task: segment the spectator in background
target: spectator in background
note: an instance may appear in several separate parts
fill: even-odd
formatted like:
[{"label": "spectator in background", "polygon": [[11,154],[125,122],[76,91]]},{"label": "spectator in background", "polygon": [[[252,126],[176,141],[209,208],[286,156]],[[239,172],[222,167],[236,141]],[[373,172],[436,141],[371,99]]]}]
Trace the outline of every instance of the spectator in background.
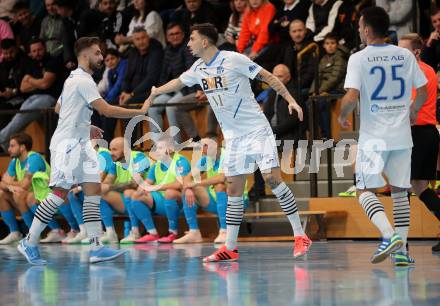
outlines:
[{"label": "spectator in background", "polygon": [[313,0],[313,2],[309,9],[308,17],[306,21],[306,27],[311,30],[314,34],[313,38],[315,42],[320,42],[324,40],[325,35],[333,31],[336,25],[338,13],[340,7],[344,2],[340,0]]},{"label": "spectator in background", "polygon": [[268,26],[275,14],[275,8],[268,0],[249,0],[249,7],[243,17],[242,26],[239,38],[237,42],[237,48],[238,52],[243,53],[253,60],[262,53],[263,53],[270,41],[269,31]]},{"label": "spectator in background", "polygon": [[185,6],[176,10],[170,17],[170,21],[178,23],[183,24],[187,31],[193,24],[210,23],[216,25],[217,29],[221,31],[219,21],[216,15],[214,7],[208,2],[205,0],[185,0]]},{"label": "spectator in background", "polygon": [[[187,47],[187,41],[183,26],[175,23],[170,23],[167,28],[167,37],[168,45],[165,50],[163,64],[160,76],[159,85],[165,84],[171,80],[176,78],[191,67],[195,60]],[[148,114],[158,125],[162,131],[165,130],[163,124],[162,115],[166,112],[169,124],[169,126],[177,126],[181,131],[185,130],[186,134],[191,138],[199,139],[197,129],[188,111],[194,108],[194,104],[190,106],[172,106],[150,107]],[[183,89],[173,94],[166,94],[158,96],[154,99],[154,103],[181,103],[196,102],[195,88],[184,87]],[[157,132],[157,127],[150,122],[150,130]],[[175,136],[178,143],[181,143],[181,133]]]},{"label": "spectator in background", "polygon": [[17,0],[1,0],[0,3],[0,18],[3,19],[8,20],[12,20],[14,16],[12,9]]},{"label": "spectator in background", "polygon": [[135,48],[131,49],[128,54],[128,60],[127,69],[122,86],[122,92],[119,98],[119,104],[124,105],[132,103],[141,103],[148,97],[152,86],[157,84],[159,79],[162,65],[163,51],[161,44],[156,40],[149,37],[144,27],[134,28],[133,35],[133,43]]},{"label": "spectator in background", "polygon": [[14,28],[18,45],[24,49],[28,48],[29,42],[34,39],[39,37],[41,24],[36,17],[32,16],[29,7],[26,3],[22,2],[18,2],[13,6],[14,18],[16,22]]},{"label": "spectator in background", "polygon": [[[5,39],[14,39],[14,35],[12,30],[8,22],[4,21],[5,20],[0,19],[0,42]],[[3,60],[3,55],[0,48],[0,64]]]},{"label": "spectator in background", "polygon": [[427,63],[429,65],[437,72],[438,70],[438,65],[440,61],[440,10],[437,8],[431,12],[431,22],[434,30],[430,35],[425,47],[422,52],[421,58],[423,62]]},{"label": "spectator in background", "polygon": [[300,20],[306,22],[308,15],[308,10],[311,4],[309,0],[283,0],[284,4],[282,7],[278,8],[274,17],[269,25],[269,31],[271,36],[278,38],[281,43],[283,43],[290,40],[289,31],[289,25],[291,21],[296,20]]},{"label": "spectator in background", "polygon": [[77,25],[77,19],[74,13],[75,3],[71,0],[55,0],[55,8],[58,15],[62,18],[63,26],[62,38],[63,50],[63,63],[67,69],[72,70],[76,67],[76,57],[73,50],[74,44],[78,38]]},{"label": "spectator in background", "polygon": [[[278,59],[275,63],[283,63],[288,67],[292,75],[296,76],[294,79],[296,86],[301,89],[300,97],[303,102],[308,95],[308,92],[315,75],[315,68],[318,63],[318,58],[314,56],[312,49],[303,54],[301,62],[298,68],[297,57],[298,53],[299,53],[306,48],[313,42],[312,36],[314,35],[306,30],[305,23],[300,20],[295,20],[290,23],[289,28],[290,41],[280,46],[280,50]],[[299,78],[299,84],[297,83]]]},{"label": "spectator in background", "polygon": [[121,33],[125,20],[124,15],[120,12],[115,11],[117,5],[116,0],[99,0],[98,3],[97,9],[89,9],[82,13],[79,22],[78,33],[80,37],[85,36],[97,36],[106,43],[107,47],[112,48],[116,48],[115,39],[116,35]]},{"label": "spectator in background", "polygon": [[376,0],[376,6],[381,7],[389,14],[390,20],[390,26],[391,36],[394,43],[396,43],[400,36],[413,32],[417,32],[417,29],[414,29],[414,12],[417,8],[417,5],[414,5],[414,0]]},{"label": "spectator in background", "polygon": [[163,29],[163,25],[162,20],[159,14],[155,11],[153,6],[150,1],[146,0],[134,0],[133,2],[135,10],[134,11],[134,16],[131,21],[129,25],[129,29],[126,36],[122,35],[123,34],[116,35],[115,40],[116,44],[120,45],[132,43],[134,38],[132,36],[135,28],[143,27],[150,38],[155,39],[165,48],[165,37]]},{"label": "spectator in background", "polygon": [[[100,91],[101,94],[108,103],[112,105],[118,105],[122,84],[126,73],[127,65],[127,59],[121,59],[120,53],[116,49],[110,48],[106,50],[105,60],[105,64],[106,68],[102,81],[98,85],[98,89],[103,82],[107,83],[106,84],[104,90]],[[104,131],[104,139],[109,143],[113,139],[114,129],[116,122],[116,118],[108,118],[104,116],[101,116],[101,127]]]},{"label": "spectator in background", "polygon": [[[343,93],[343,83],[346,72],[347,60],[347,55],[340,47],[338,43],[339,37],[333,33],[328,33],[324,39],[323,46],[325,54],[321,59],[319,63],[319,88],[318,95],[325,95],[339,93]],[[328,139],[331,138],[330,115],[331,102],[327,100],[322,100],[317,102],[317,106],[319,118],[319,123],[321,130],[321,136]],[[311,95],[315,93],[315,79],[311,86],[310,91]]]},{"label": "spectator in background", "polygon": [[39,37],[45,42],[45,46],[46,50],[51,56],[56,57],[63,57],[63,32],[64,32],[62,19],[57,13],[55,5],[54,6],[55,0],[45,0],[45,3],[47,14],[42,21]]},{"label": "spectator in background", "polygon": [[224,34],[226,40],[230,46],[233,51],[234,49],[235,51],[242,24],[242,20],[244,13],[247,8],[247,0],[230,0],[230,4],[232,12],[230,16],[227,28]]},{"label": "spectator in background", "polygon": [[[61,92],[64,79],[64,70],[61,64],[55,59],[46,53],[43,41],[37,39],[30,42],[29,49],[29,54],[30,58],[26,64],[24,75],[20,85],[20,90],[26,98],[21,106],[20,110],[29,110],[53,107],[56,101]],[[27,113],[20,113],[16,114],[8,125],[0,131],[0,146],[6,151],[9,139],[11,135],[22,130],[31,122],[37,119],[41,116],[41,112],[31,112]]]}]

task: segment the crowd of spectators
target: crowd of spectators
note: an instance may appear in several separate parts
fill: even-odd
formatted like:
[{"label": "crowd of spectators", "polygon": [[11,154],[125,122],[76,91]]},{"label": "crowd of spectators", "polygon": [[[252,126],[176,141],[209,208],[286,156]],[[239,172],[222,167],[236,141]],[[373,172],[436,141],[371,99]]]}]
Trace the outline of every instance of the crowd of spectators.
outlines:
[{"label": "crowd of spectators", "polygon": [[[64,80],[77,65],[73,49],[74,42],[81,36],[98,36],[102,42],[102,50],[105,57],[105,70],[94,76],[103,97],[111,104],[127,105],[141,102],[147,97],[152,86],[158,86],[176,77],[190,67],[195,60],[186,48],[190,25],[208,22],[216,25],[221,37],[218,43],[219,49],[236,51],[246,55],[279,77],[307,112],[310,96],[341,93],[348,56],[360,48],[357,25],[360,12],[365,6],[376,5],[384,7],[391,17],[390,41],[394,42],[401,35],[411,32],[420,32],[426,39],[426,48],[421,57],[436,70],[440,59],[440,11],[432,8],[433,2],[406,0],[397,1],[337,0],[179,0],[167,1],[139,0],[47,0],[36,1],[2,0],[0,6],[0,110],[45,108],[53,106],[61,91]],[[193,103],[207,101],[202,91],[195,87],[157,98],[155,102],[163,106],[151,107],[149,114],[157,123],[150,126],[152,130],[164,127],[163,117],[167,117],[168,122],[184,131],[186,136],[197,139],[201,134],[188,111],[202,106]],[[291,122],[285,118],[286,107],[277,107],[280,100],[273,92],[256,83],[255,90],[264,111],[279,134],[288,128],[288,134],[296,138],[303,137],[308,123],[292,118]],[[22,129],[30,122],[38,118],[39,113],[19,113],[12,118],[5,115],[0,116],[0,147],[5,147],[10,135]],[[329,117],[331,101],[323,101],[318,108],[322,138],[331,137]],[[115,120],[98,118],[98,123],[105,130],[104,137],[112,140]],[[207,117],[208,135],[217,134],[217,122],[210,108]]]}]

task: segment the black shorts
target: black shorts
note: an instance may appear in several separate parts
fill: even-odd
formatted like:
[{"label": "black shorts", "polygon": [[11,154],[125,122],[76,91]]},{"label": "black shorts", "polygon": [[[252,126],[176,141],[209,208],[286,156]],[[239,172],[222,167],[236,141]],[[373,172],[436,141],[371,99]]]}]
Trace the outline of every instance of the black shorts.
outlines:
[{"label": "black shorts", "polygon": [[417,126],[412,126],[412,133],[413,145],[411,163],[411,180],[435,180],[436,178],[437,159],[439,148],[439,133],[437,129],[434,125],[421,125]]}]

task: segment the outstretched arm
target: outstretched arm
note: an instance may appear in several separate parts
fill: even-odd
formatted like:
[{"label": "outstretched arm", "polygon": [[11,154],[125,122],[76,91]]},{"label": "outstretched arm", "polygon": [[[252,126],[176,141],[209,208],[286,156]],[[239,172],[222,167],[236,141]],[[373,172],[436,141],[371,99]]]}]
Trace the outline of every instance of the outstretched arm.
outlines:
[{"label": "outstretched arm", "polygon": [[178,91],[182,89],[185,85],[181,82],[179,78],[176,78],[161,86],[157,88],[158,87],[152,86],[151,91],[150,98],[153,98],[159,95]]},{"label": "outstretched arm", "polygon": [[92,107],[98,111],[102,115],[106,117],[117,118],[129,118],[137,116],[146,114],[151,103],[151,98],[148,98],[144,103],[141,109],[128,109],[108,104],[105,100],[101,99],[96,100],[91,103]]},{"label": "outstretched arm", "polygon": [[297,111],[299,120],[303,122],[303,112],[301,108],[282,82],[276,77],[265,69],[262,69],[257,76],[261,80],[265,82],[270,85],[273,89],[287,101],[289,105],[289,113],[292,114],[293,110]]}]

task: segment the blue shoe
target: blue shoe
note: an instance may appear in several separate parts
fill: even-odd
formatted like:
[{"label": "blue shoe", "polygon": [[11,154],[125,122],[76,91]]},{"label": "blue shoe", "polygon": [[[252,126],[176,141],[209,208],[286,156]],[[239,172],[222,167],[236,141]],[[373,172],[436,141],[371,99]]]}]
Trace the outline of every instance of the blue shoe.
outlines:
[{"label": "blue shoe", "polygon": [[400,236],[396,233],[389,239],[383,239],[377,250],[373,255],[371,259],[371,263],[377,263],[381,262],[387,258],[390,254],[391,253],[398,250],[399,249],[403,246],[403,242]]},{"label": "blue shoe", "polygon": [[392,261],[395,266],[406,266],[415,264],[415,260],[407,254],[406,254],[401,251],[397,251],[399,252],[392,253],[390,256],[390,257]]},{"label": "blue shoe", "polygon": [[101,247],[100,249],[94,251],[90,251],[90,257],[89,262],[91,263],[95,263],[112,260],[122,255],[127,251],[125,250],[118,250],[105,247]]},{"label": "blue shoe", "polygon": [[41,258],[38,247],[36,246],[30,246],[26,238],[21,240],[20,241],[17,247],[18,251],[25,257],[30,264],[35,265],[46,265],[47,261]]}]

